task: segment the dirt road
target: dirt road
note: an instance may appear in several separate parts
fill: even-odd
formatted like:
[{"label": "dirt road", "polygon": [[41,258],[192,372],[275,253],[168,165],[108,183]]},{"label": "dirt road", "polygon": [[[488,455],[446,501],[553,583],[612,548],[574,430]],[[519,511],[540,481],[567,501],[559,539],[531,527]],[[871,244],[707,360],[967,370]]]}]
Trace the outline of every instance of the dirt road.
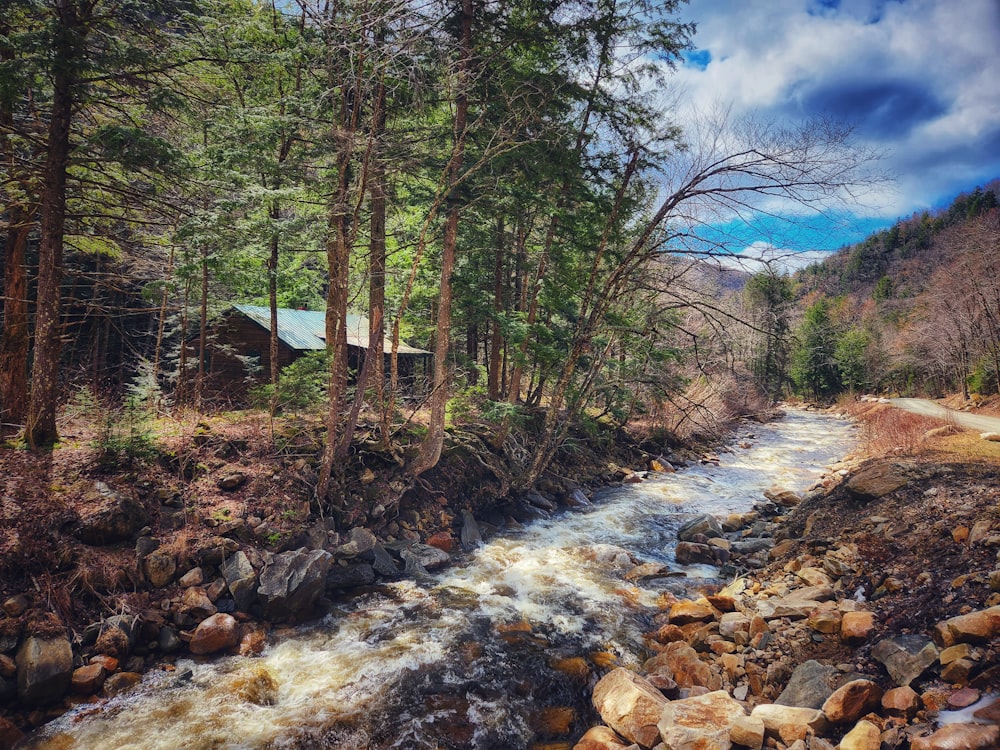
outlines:
[{"label": "dirt road", "polygon": [[971,414],[964,412],[948,409],[930,400],[910,398],[892,398],[891,403],[897,407],[915,413],[951,421],[957,425],[969,429],[984,432],[1000,432],[1000,417],[993,417]]}]

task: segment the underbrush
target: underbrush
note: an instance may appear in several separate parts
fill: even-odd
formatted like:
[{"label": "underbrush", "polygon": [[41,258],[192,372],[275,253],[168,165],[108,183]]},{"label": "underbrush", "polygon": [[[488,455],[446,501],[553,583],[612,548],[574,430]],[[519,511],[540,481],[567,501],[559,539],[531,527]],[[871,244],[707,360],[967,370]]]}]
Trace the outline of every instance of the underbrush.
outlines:
[{"label": "underbrush", "polygon": [[845,405],[846,411],[861,422],[861,443],[865,453],[872,456],[915,455],[926,449],[928,431],[951,424],[945,420],[916,414],[884,404],[876,404],[861,402],[850,402]]}]

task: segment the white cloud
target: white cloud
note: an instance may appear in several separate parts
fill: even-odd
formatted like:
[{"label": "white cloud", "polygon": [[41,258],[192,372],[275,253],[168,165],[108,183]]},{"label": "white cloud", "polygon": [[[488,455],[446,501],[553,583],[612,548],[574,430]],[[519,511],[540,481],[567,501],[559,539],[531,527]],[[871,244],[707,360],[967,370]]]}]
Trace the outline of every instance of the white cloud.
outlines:
[{"label": "white cloud", "polygon": [[723,267],[750,273],[755,273],[767,270],[783,274],[788,274],[829,257],[831,251],[794,251],[775,247],[764,242],[756,242],[737,253],[730,256],[718,256],[714,259]]}]

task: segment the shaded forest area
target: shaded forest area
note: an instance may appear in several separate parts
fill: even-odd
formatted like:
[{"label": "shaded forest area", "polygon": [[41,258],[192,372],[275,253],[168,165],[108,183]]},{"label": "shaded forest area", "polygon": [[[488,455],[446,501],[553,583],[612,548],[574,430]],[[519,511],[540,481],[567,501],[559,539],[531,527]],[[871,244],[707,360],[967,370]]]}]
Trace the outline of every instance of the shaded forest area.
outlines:
[{"label": "shaded forest area", "polygon": [[[657,98],[694,29],[673,19],[676,2],[518,2],[501,7],[475,2],[270,3],[253,0],[18,0],[8,5],[0,32],[4,303],[0,361],[0,423],[8,436],[38,450],[59,441],[58,420],[68,406],[91,410],[113,428],[177,409],[206,410],[231,405],[211,378],[212,321],[236,302],[266,305],[271,309],[270,372],[247,360],[256,405],[275,413],[320,409],[326,427],[315,495],[322,499],[359,431],[389,452],[405,426],[419,446],[396,457],[414,478],[438,463],[449,426],[466,417],[487,422],[498,446],[521,424],[535,425],[530,449],[505,458],[525,488],[538,479],[578,420],[604,420],[618,426],[637,416],[670,430],[700,430],[710,402],[730,413],[754,402],[743,365],[776,336],[739,302],[721,304],[716,288],[721,277],[703,262],[730,250],[709,240],[708,225],[777,197],[812,209],[844,203],[852,188],[878,180],[876,155],[854,145],[847,127],[820,121],[785,127],[706,112],[696,132],[681,132]],[[325,309],[326,354],[277,372],[277,309]],[[395,353],[403,340],[435,352],[427,381],[416,393],[401,388]],[[348,312],[368,316],[369,350],[394,352],[351,370],[347,342]]]}]

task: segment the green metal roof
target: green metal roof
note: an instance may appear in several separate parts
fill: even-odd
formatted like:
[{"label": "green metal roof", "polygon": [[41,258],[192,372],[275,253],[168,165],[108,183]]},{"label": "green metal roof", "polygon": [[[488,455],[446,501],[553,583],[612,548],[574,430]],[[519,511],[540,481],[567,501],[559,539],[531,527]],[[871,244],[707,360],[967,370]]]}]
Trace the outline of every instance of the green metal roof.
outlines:
[{"label": "green metal roof", "polygon": [[[305,351],[326,349],[325,328],[325,311],[298,310],[285,308],[277,308],[277,333],[280,340],[293,349]],[[369,340],[369,319],[364,316],[347,314],[347,339],[350,346],[367,349]],[[233,308],[265,329],[270,331],[270,311],[268,307],[237,304]],[[429,356],[431,352],[400,343],[398,350],[399,354]],[[391,340],[387,338],[384,345],[384,353],[391,354]]]}]

